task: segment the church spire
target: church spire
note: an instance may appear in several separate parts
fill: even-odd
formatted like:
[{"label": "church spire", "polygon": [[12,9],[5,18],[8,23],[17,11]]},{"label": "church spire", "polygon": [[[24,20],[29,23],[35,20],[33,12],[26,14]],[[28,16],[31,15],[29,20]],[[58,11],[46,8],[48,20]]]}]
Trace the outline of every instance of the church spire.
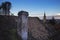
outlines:
[{"label": "church spire", "polygon": [[44,13],[43,22],[46,23],[46,15],[44,11]]}]

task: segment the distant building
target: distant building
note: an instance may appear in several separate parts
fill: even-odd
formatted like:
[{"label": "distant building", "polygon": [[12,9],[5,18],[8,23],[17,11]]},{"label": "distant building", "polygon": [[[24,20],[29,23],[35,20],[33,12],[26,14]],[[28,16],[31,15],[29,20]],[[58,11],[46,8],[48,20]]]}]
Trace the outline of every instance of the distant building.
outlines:
[{"label": "distant building", "polygon": [[46,23],[46,15],[44,11],[43,22]]}]

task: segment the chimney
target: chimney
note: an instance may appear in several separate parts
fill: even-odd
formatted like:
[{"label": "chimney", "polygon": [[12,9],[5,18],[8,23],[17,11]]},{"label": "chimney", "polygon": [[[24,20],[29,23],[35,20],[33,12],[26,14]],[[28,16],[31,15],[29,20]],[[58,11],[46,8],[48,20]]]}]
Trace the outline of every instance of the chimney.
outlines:
[{"label": "chimney", "polygon": [[24,11],[20,11],[18,14],[18,24],[17,28],[18,34],[19,35],[21,36],[22,40],[27,40],[28,36],[28,12]]}]

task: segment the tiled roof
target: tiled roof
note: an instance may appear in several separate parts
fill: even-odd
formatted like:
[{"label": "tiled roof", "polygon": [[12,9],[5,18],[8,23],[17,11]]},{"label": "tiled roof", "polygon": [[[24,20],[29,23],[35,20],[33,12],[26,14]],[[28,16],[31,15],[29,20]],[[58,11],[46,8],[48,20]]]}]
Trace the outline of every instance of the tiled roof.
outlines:
[{"label": "tiled roof", "polygon": [[[40,19],[37,17],[28,17],[28,28],[30,33],[31,31],[32,36],[35,38],[43,40],[43,39],[47,39],[48,33],[47,35],[47,30],[46,30],[44,25],[42,24]],[[0,24],[1,27],[5,27],[7,26],[9,28],[14,27],[12,28],[17,27],[17,21],[18,17],[16,16],[4,16],[0,15],[0,22],[1,26]],[[5,29],[6,28],[4,28],[4,29]]]},{"label": "tiled roof", "polygon": [[44,25],[41,24],[39,18],[37,17],[29,17],[28,20],[29,26],[29,30],[32,34],[33,37],[39,39],[41,39],[42,40],[47,38],[48,34],[47,35],[47,30],[46,30]]}]

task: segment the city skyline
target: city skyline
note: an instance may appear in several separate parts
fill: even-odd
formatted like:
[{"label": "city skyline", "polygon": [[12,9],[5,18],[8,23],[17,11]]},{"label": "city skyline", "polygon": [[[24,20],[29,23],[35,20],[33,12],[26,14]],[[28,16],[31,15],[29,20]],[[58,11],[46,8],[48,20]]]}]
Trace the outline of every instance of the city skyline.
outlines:
[{"label": "city skyline", "polygon": [[47,16],[54,15],[59,15],[60,13],[60,0],[1,0],[0,3],[7,1],[11,2],[12,3],[11,12],[12,13],[15,15],[17,15],[19,11],[23,10],[29,12],[29,15],[32,16],[42,16],[44,13],[45,12]]}]

